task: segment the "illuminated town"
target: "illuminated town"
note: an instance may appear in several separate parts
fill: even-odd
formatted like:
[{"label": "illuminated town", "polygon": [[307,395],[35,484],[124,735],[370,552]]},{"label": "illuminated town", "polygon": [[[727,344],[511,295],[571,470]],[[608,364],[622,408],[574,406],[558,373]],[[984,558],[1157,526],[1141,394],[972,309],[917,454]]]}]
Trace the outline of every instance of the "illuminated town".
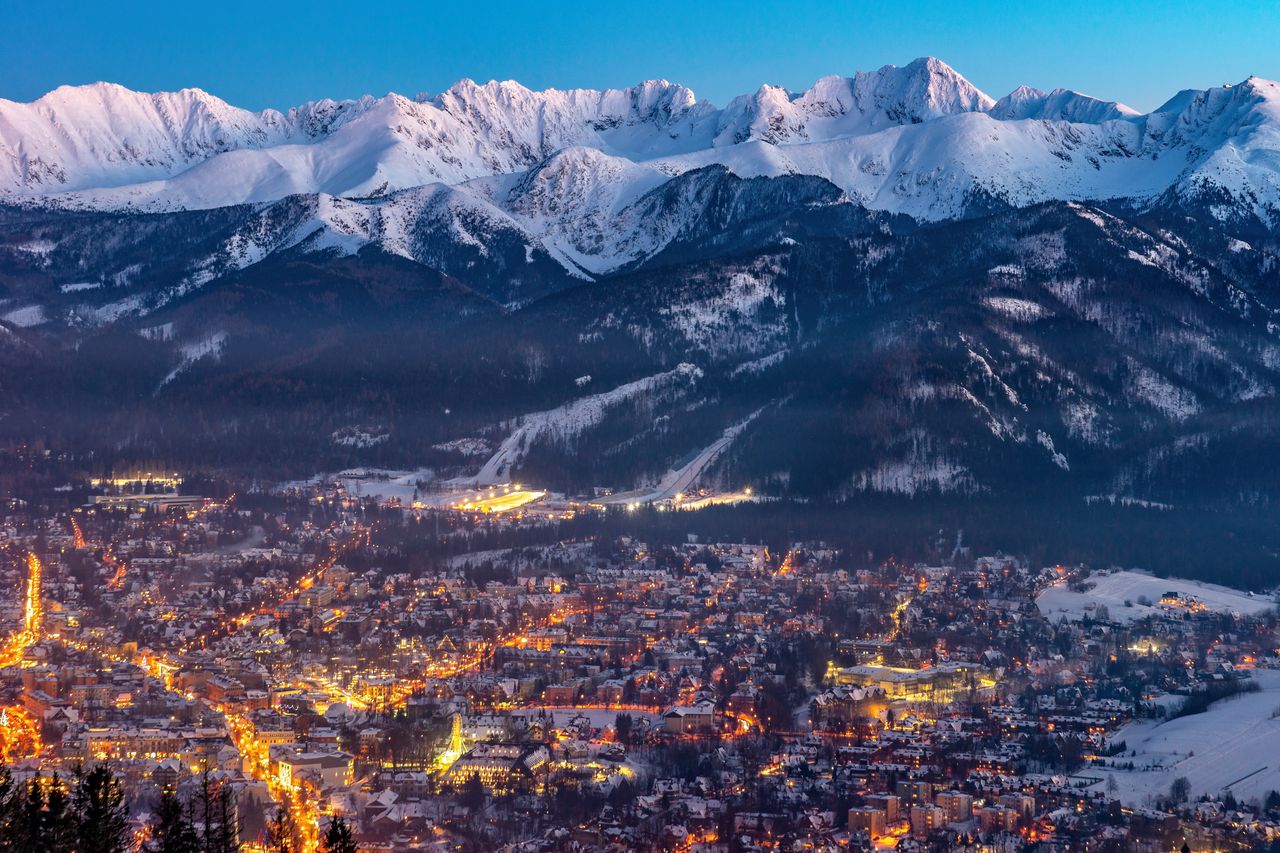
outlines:
[{"label": "illuminated town", "polygon": [[[1275,753],[1238,765],[1219,783],[1189,755],[1152,755],[1133,740],[1143,731],[1199,718],[1212,727],[1217,709],[1280,690],[1276,604],[1266,597],[1215,598],[1211,591],[1128,572],[1033,564],[1015,557],[955,552],[935,565],[869,560],[816,543],[655,542],[604,532],[610,519],[686,510],[684,496],[642,506],[574,502],[519,484],[403,500],[337,478],[197,495],[179,478],[144,476],[76,483],[58,499],[8,503],[0,525],[5,639],[0,650],[0,750],[15,785],[105,764],[122,783],[136,840],[146,840],[161,793],[224,801],[239,850],[316,852],[335,817],[346,822],[361,853],[437,851],[1041,850],[1256,850],[1280,835]],[[1108,605],[1107,594],[1125,584],[1159,591]],[[1275,697],[1252,726],[1274,727]]]}]

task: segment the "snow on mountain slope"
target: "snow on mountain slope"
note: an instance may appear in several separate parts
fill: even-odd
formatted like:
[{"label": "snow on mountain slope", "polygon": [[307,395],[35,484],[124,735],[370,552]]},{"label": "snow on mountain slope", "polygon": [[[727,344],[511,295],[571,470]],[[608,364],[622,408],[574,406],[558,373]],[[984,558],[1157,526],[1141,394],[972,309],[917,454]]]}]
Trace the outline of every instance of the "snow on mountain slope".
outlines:
[{"label": "snow on mountain slope", "polygon": [[692,364],[682,363],[671,370],[636,380],[605,392],[576,399],[554,409],[521,416],[520,422],[479,470],[474,482],[482,486],[507,481],[513,469],[517,468],[534,443],[549,437],[568,439],[599,423],[610,408],[639,395],[657,393],[667,388],[695,383],[702,375],[702,371]]},{"label": "snow on mountain slope", "polygon": [[29,104],[0,101],[0,183],[6,190],[27,189],[46,192],[131,182],[169,176],[217,154],[235,148],[264,147],[285,142],[292,136],[291,129],[279,113],[256,114],[235,108],[197,89],[151,95],[131,91],[117,85],[101,83],[83,87],[62,87]]},{"label": "snow on mountain slope", "polygon": [[989,109],[994,102],[946,64],[934,58],[920,58],[903,67],[885,66],[875,72],[860,72],[851,78],[828,76],[797,97],[776,86],[763,86],[753,95],[740,96],[729,103],[721,115],[715,145],[724,146],[755,140],[776,144],[829,140],[905,124],[917,124],[948,115]]},{"label": "snow on mountain slope", "polygon": [[1011,93],[998,101],[988,112],[992,117],[1002,120],[1034,119],[1096,124],[1106,121],[1137,117],[1139,113],[1126,105],[1102,100],[1061,88],[1048,93],[1021,85]]},{"label": "snow on mountain slope", "polygon": [[[699,135],[696,127],[714,115],[714,108],[696,102],[691,91],[665,81],[650,81],[625,90],[584,90],[533,92],[513,82],[478,85],[466,79],[432,100],[412,100],[395,94],[351,102],[315,101],[284,114],[271,110],[255,113],[237,109],[199,90],[147,95],[108,84],[61,88],[28,105],[0,100],[0,193],[38,195],[92,189],[71,196],[70,203],[91,207],[161,209],[214,206],[273,199],[292,192],[324,192],[340,195],[372,195],[438,181],[454,183],[476,177],[526,170],[558,149],[579,143],[635,156],[694,149],[709,142],[713,124]],[[134,184],[147,184],[132,192],[102,192]],[[194,173],[171,182],[189,168]]]},{"label": "snow on mountain slope", "polygon": [[617,227],[619,214],[625,206],[670,179],[666,174],[620,157],[612,157],[590,148],[574,147],[560,151],[522,175],[505,181],[510,186],[494,191],[504,209],[554,252],[569,258],[577,265],[593,273],[602,273],[652,252],[655,248],[652,244],[633,250],[625,244],[633,229]]},{"label": "snow on mountain slope", "polygon": [[1140,207],[1175,203],[1201,207],[1220,220],[1280,228],[1280,86],[1254,77],[1239,85],[1181,93],[1147,116],[1121,105],[1061,89],[1047,93],[1024,87],[995,102],[943,62],[925,57],[903,66],[822,78],[802,94],[768,85],[717,110],[682,86],[658,80],[619,90],[529,90],[515,82],[460,82],[439,95],[313,102],[286,112],[244,112],[198,90],[148,95],[105,84],[59,89],[27,105],[0,100],[0,194],[27,203],[113,210],[205,209],[314,193],[349,198],[382,198],[425,184],[459,185],[536,236],[567,266],[602,272],[644,253],[606,246],[617,214],[668,176],[717,163],[744,177],[800,173],[828,178],[865,206],[933,221],[1046,200],[1126,200]]},{"label": "snow on mountain slope", "polygon": [[[808,173],[829,179],[865,206],[934,221],[960,216],[994,202],[1017,207],[1048,200],[1128,199],[1151,204],[1164,192],[1213,199],[1219,219],[1242,205],[1263,224],[1280,228],[1280,85],[1252,78],[1239,86],[1183,94],[1150,115],[1093,121],[1107,111],[1071,95],[1052,95],[1030,112],[1090,114],[1089,122],[1031,118],[1000,120],[1000,104],[990,112],[966,112],[828,141],[774,145],[751,142],[728,149],[701,151],[655,161],[657,167],[672,173],[720,162],[742,177]],[[1006,98],[1003,110],[1016,113],[1018,105]]]},{"label": "snow on mountain slope", "polygon": [[1182,150],[1191,166],[1172,187],[1173,195],[1182,200],[1203,200],[1217,219],[1230,220],[1240,215],[1240,206],[1271,227],[1280,227],[1280,83],[1253,77],[1236,86],[1226,86],[1198,92],[1184,92],[1145,118],[1145,139],[1149,150]]},{"label": "snow on mountain slope", "polygon": [[1139,161],[1125,153],[1140,144],[1140,130],[1126,122],[1089,125],[1034,121],[1001,122],[979,112],[825,142],[779,146],[750,143],[727,150],[704,151],[663,160],[654,165],[676,172],[720,162],[742,177],[807,174],[825,177],[868,208],[907,214],[924,221],[961,217],[988,198],[1015,207],[1050,199],[1093,199],[1158,194],[1181,174],[1182,163]]}]

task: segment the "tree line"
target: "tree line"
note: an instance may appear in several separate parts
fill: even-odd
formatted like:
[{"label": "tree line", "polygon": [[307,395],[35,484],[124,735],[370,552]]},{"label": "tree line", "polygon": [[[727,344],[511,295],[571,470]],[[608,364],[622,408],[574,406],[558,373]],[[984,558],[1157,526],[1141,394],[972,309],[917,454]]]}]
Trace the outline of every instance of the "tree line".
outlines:
[{"label": "tree line", "polygon": [[[239,853],[243,850],[235,801],[229,786],[212,783],[206,773],[195,795],[184,801],[171,787],[163,791],[147,823],[133,822],[122,784],[106,764],[99,764],[87,770],[77,767],[69,777],[39,774],[23,781],[15,781],[8,768],[0,766],[0,853],[29,853],[35,849],[48,853]],[[265,847],[272,853],[300,853],[299,833],[287,811],[279,808],[265,826]],[[320,838],[320,853],[358,853],[351,826],[339,815],[331,818]]]}]

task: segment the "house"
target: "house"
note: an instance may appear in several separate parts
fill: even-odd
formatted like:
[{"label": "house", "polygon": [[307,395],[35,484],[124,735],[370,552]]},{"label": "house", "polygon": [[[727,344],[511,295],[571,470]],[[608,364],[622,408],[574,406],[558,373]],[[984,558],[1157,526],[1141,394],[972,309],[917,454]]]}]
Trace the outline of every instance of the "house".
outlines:
[{"label": "house", "polygon": [[300,784],[304,779],[312,781],[319,789],[324,790],[351,784],[353,780],[352,756],[343,752],[317,752],[305,751],[291,744],[269,748],[277,778],[284,787],[291,788]]},{"label": "house", "polygon": [[703,702],[690,706],[673,706],[663,714],[663,726],[665,731],[678,734],[714,730],[716,726],[714,705],[710,702]]}]

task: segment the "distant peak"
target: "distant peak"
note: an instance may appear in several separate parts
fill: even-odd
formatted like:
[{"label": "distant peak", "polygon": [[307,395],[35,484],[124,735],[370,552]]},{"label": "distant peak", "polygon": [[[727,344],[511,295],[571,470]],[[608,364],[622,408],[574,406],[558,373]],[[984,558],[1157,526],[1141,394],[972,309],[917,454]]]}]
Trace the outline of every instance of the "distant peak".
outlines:
[{"label": "distant peak", "polygon": [[[1048,93],[1033,87],[1025,85],[1020,85],[1001,100],[1013,101],[1017,101],[1047,97]],[[1055,89],[1055,93],[1063,90]]]},{"label": "distant peak", "polygon": [[1137,111],[1118,102],[1106,101],[1065,88],[1059,87],[1047,93],[1041,90],[1023,85],[995,103],[988,111],[993,118],[1004,120],[1032,119],[1037,120],[1065,121],[1094,124],[1137,116]]},{"label": "distant peak", "polygon": [[944,61],[932,56],[922,56],[915,59],[905,67],[911,69],[923,69],[933,73],[947,74],[959,76],[958,72]]},{"label": "distant peak", "polygon": [[894,109],[912,123],[951,114],[987,110],[996,102],[946,63],[934,57],[927,56],[918,58],[902,68],[887,65],[870,75],[859,74],[855,79],[874,78],[877,98],[896,101]]}]

